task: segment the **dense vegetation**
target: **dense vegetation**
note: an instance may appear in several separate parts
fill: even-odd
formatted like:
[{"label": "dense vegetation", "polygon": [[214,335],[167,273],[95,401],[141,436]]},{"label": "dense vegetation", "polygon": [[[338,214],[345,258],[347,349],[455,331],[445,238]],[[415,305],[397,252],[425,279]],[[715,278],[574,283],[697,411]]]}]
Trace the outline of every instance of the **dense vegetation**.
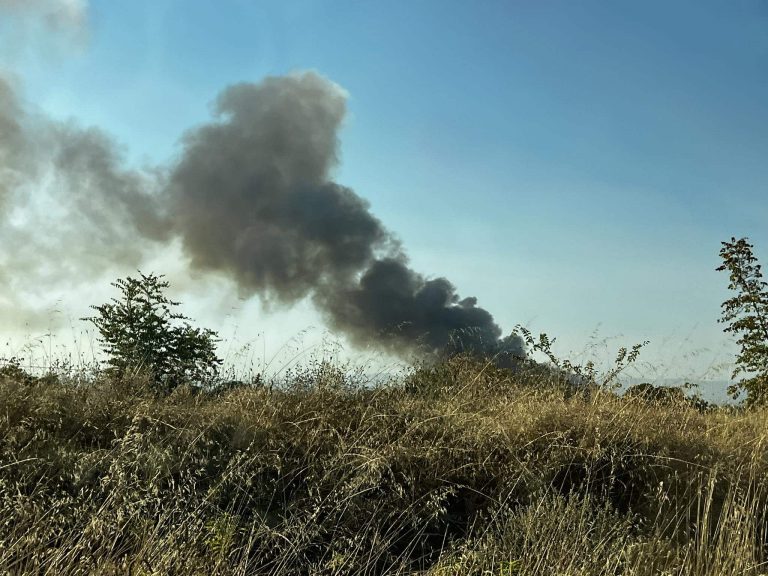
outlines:
[{"label": "dense vegetation", "polygon": [[243,386],[205,392],[184,385],[164,397],[135,381],[101,380],[84,384],[53,378],[0,377],[0,572],[11,574],[491,574],[754,575],[766,573],[767,531],[768,413],[764,409],[704,408],[680,398],[619,397],[609,392],[571,395],[545,371],[510,372],[465,358],[455,358],[441,365],[417,369],[388,384],[362,385],[362,375],[320,362],[271,385]]},{"label": "dense vegetation", "polygon": [[639,354],[642,344],[618,352],[615,369],[599,379],[594,365],[578,366],[554,357],[549,338],[522,330],[527,345],[551,359],[548,366],[529,361],[507,370],[487,360],[458,355],[435,365],[419,366],[387,382],[368,382],[363,372],[320,360],[274,381],[223,382],[212,379],[221,364],[213,353],[214,332],[172,324],[179,319],[161,290],[168,285],[154,275],[116,282],[124,297],[98,308],[94,319],[110,357],[106,369],[86,378],[59,373],[31,376],[16,359],[0,366],[0,574],[260,575],[580,575],[768,575],[768,478],[767,338],[760,338],[768,311],[768,296],[748,244],[734,239],[720,252],[737,296],[722,305],[728,330],[741,335],[737,367],[746,377],[734,391],[748,392],[742,406],[716,407],[685,396],[681,390],[641,385],[622,396],[613,393],[610,383]]}]

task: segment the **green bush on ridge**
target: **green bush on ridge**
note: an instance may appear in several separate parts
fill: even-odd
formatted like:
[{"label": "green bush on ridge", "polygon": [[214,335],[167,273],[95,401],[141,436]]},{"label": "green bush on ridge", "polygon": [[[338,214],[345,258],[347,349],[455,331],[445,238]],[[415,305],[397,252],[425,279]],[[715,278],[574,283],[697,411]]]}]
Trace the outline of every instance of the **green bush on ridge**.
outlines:
[{"label": "green bush on ridge", "polygon": [[100,332],[100,341],[109,357],[107,374],[118,379],[141,373],[147,375],[153,388],[160,392],[167,392],[185,382],[206,382],[215,377],[222,362],[216,355],[215,349],[217,334],[209,329],[194,328],[186,321],[182,326],[174,325],[173,321],[190,319],[179,313],[172,312],[170,308],[180,304],[169,299],[163,293],[170,283],[153,274],[145,275],[139,272],[140,278],[126,277],[111,284],[121,291],[121,299],[114,298],[111,303],[91,307],[99,314],[85,319],[93,323]]}]

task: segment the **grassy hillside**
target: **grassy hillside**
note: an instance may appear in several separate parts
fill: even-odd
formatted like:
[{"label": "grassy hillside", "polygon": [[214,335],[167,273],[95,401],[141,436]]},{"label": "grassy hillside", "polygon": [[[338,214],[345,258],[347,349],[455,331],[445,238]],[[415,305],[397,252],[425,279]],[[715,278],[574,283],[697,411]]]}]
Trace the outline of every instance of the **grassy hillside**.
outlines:
[{"label": "grassy hillside", "polygon": [[0,377],[0,574],[252,574],[595,575],[768,575],[768,411],[698,407],[682,399],[620,398],[608,392],[570,395],[540,372],[512,373],[459,357],[435,367],[418,369],[388,385],[360,386],[361,375],[322,362],[292,374],[284,382],[203,392],[183,387],[164,397],[155,397],[137,381],[72,383],[59,378],[31,379],[20,373]]}]

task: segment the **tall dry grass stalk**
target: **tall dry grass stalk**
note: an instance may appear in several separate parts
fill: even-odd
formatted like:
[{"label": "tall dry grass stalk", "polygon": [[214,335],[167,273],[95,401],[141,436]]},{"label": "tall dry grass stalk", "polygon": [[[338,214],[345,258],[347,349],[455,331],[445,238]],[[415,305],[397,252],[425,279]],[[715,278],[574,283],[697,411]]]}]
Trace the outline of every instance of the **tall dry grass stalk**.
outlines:
[{"label": "tall dry grass stalk", "polygon": [[294,371],[281,383],[206,392],[183,387],[163,398],[133,382],[97,381],[81,383],[0,378],[0,574],[244,574],[604,575],[766,575],[768,411],[701,407],[689,402],[623,398],[606,391],[571,395],[549,374],[535,371],[514,373],[459,357],[385,385],[361,386],[362,376],[322,362]]}]

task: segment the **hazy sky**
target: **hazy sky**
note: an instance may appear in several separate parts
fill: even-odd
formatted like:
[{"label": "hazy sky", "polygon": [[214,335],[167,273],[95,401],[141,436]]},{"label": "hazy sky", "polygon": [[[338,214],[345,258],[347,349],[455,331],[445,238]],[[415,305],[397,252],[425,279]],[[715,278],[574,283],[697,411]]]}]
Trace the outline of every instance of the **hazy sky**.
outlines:
[{"label": "hazy sky", "polygon": [[[132,167],[171,166],[181,153],[180,138],[189,129],[211,120],[211,103],[227,85],[312,69],[347,92],[347,112],[339,136],[341,161],[332,178],[369,201],[371,212],[399,238],[413,268],[429,278],[447,276],[462,296],[474,295],[507,334],[518,322],[558,338],[558,350],[580,357],[588,345],[609,336],[609,350],[650,339],[643,358],[671,375],[703,375],[712,365],[731,359],[735,347],[719,326],[720,303],[729,296],[726,275],[715,272],[721,240],[748,235],[762,263],[768,264],[768,8],[765,0],[604,2],[419,1],[403,2],[194,0],[70,1],[0,2],[0,67],[29,114],[83,129],[94,125],[116,140]],[[253,341],[261,361],[304,328],[323,325],[310,300],[268,310],[223,280],[187,271],[178,244],[139,266],[169,275],[190,316],[221,333],[229,350]],[[14,336],[6,351],[57,327],[59,346],[81,333],[87,306],[110,296],[108,281],[136,269],[121,264],[84,277],[73,265],[36,250],[27,255],[47,271],[36,279],[70,277],[70,281],[30,287],[30,295],[5,294],[6,308],[43,310],[44,323],[9,313],[0,318],[0,331]],[[56,224],[36,233],[61,245]],[[22,210],[0,226],[24,226]],[[2,251],[24,253],[24,246],[4,245]],[[5,282],[5,289],[19,291],[18,283]]]}]

